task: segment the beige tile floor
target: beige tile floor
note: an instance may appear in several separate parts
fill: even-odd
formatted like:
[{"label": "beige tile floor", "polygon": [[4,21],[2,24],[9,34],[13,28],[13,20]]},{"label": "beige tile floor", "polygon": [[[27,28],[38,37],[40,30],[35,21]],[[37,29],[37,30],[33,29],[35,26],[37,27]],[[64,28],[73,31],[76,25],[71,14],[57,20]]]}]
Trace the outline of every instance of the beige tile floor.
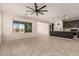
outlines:
[{"label": "beige tile floor", "polygon": [[4,41],[0,47],[0,55],[3,56],[60,56],[64,55],[65,56],[70,56],[68,55],[72,56],[73,55],[74,56],[79,55],[79,40],[75,40],[63,38],[55,37],[39,36],[41,37],[26,38],[24,39],[12,40],[8,40]]}]

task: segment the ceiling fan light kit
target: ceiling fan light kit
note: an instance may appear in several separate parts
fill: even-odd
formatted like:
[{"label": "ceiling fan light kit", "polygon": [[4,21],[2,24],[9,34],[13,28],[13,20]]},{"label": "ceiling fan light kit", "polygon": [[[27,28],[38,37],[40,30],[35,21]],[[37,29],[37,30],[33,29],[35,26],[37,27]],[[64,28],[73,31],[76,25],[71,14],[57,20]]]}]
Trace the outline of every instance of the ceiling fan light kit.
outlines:
[{"label": "ceiling fan light kit", "polygon": [[36,14],[37,17],[39,14],[45,15],[44,14],[43,12],[47,12],[49,10],[42,10],[47,6],[45,5],[39,8],[38,7],[37,3],[34,3],[34,7],[36,7],[34,9],[28,6],[25,6],[31,10],[32,11],[24,11],[27,12],[32,12],[31,15],[34,14]]}]

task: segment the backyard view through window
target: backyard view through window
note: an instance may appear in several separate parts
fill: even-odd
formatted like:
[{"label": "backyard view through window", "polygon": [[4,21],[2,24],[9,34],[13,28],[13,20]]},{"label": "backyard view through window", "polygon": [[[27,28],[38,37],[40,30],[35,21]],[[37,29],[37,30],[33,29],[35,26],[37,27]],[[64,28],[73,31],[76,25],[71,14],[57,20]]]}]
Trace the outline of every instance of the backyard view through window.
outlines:
[{"label": "backyard view through window", "polygon": [[24,22],[17,21],[13,21],[13,31],[15,32],[19,32],[23,33],[32,32],[32,23]]}]

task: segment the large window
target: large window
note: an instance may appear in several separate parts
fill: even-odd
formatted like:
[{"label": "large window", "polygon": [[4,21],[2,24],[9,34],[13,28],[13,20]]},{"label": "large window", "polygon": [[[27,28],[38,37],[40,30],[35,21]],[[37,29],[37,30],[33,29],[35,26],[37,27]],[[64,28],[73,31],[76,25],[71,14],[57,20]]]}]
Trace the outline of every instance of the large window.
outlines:
[{"label": "large window", "polygon": [[15,32],[19,32],[23,33],[32,32],[32,23],[24,22],[17,21],[13,21],[13,31]]}]

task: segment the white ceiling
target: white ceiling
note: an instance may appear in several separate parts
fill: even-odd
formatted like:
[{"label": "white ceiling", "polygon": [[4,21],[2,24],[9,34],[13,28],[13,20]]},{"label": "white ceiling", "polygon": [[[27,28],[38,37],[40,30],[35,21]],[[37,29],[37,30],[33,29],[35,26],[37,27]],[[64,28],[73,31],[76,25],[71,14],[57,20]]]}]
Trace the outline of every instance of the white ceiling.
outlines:
[{"label": "white ceiling", "polygon": [[46,5],[48,6],[45,8],[43,8],[49,11],[47,12],[45,12],[44,15],[42,15],[36,16],[35,14],[31,15],[30,14],[28,11],[26,16],[25,14],[25,10],[31,10],[27,8],[24,6],[28,6],[34,8],[34,4],[32,3],[2,3],[1,6],[2,6],[2,10],[5,12],[10,12],[16,14],[14,15],[18,15],[31,18],[36,19],[43,20],[44,21],[48,21],[46,22],[57,20],[53,18],[56,17],[54,18],[59,17],[63,17],[61,16],[66,15],[70,18],[78,18],[79,16],[79,4],[77,3],[68,3],[70,4],[64,3],[46,3],[42,4],[44,3],[38,4],[39,6]]}]

